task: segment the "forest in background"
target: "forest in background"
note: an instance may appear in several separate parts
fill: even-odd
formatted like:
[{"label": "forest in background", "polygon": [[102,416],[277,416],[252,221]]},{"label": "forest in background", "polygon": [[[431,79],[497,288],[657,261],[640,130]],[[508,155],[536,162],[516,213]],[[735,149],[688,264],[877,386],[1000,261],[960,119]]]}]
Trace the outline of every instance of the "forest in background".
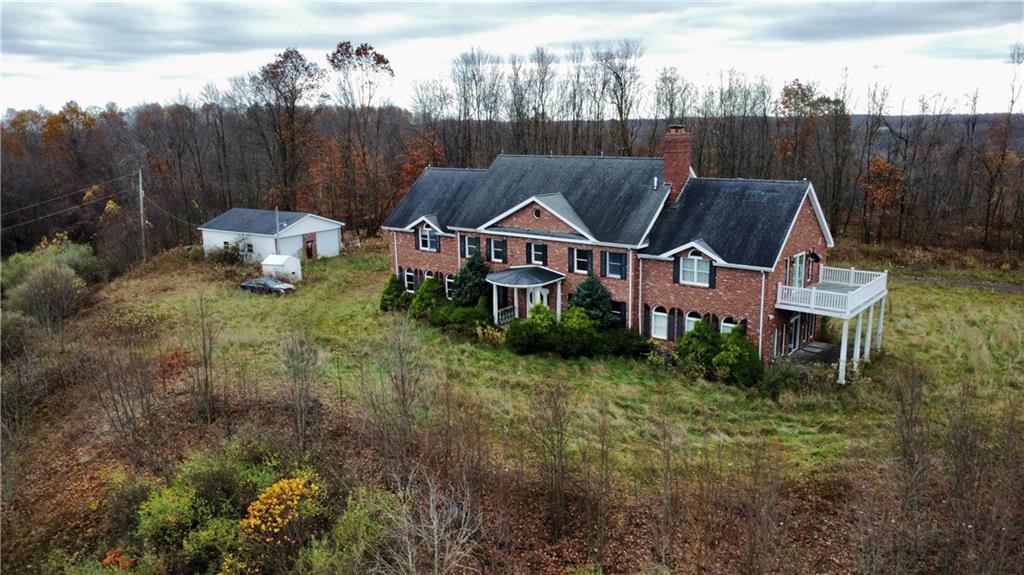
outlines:
[{"label": "forest in background", "polygon": [[226,88],[209,85],[197,96],[179,95],[168,103],[84,109],[71,101],[58,111],[8,110],[2,125],[3,255],[32,248],[44,237],[65,230],[75,242],[91,242],[114,274],[141,258],[137,189],[138,171],[142,170],[146,201],[146,249],[149,254],[198,240],[196,225],[233,206],[312,211],[346,222],[348,231],[371,236],[426,166],[485,167],[500,153],[659,156],[666,126],[680,122],[694,135],[693,168],[702,176],[812,180],[834,233],[863,242],[922,247],[955,246],[1024,253],[1024,140],[1019,109],[1024,46],[1012,46],[1008,60],[1006,113],[984,115],[976,110],[977,94],[922,96],[917,102],[893,101],[886,86],[854,87],[845,82],[828,92],[812,82],[793,80],[776,90],[767,80],[725,70],[716,85],[698,86],[685,78],[685,69],[665,68],[654,78],[643,77],[640,66],[645,50],[642,41],[627,39],[612,44],[576,45],[562,55],[540,46],[525,56],[489,54],[474,48],[453,58],[450,77],[416,82],[411,111],[389,104],[392,68],[386,56],[371,46],[343,42],[323,60],[289,48],[254,73],[232,78]]}]

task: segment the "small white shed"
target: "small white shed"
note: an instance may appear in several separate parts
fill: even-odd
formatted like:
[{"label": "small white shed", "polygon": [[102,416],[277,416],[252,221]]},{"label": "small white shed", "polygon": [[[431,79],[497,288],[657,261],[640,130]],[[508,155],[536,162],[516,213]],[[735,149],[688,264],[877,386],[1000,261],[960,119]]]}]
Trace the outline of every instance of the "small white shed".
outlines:
[{"label": "small white shed", "polygon": [[284,281],[293,282],[302,280],[302,273],[301,262],[298,258],[288,255],[283,255],[273,254],[266,257],[262,262],[262,269],[263,275],[277,278]]},{"label": "small white shed", "polygon": [[208,253],[235,245],[247,261],[262,262],[268,255],[279,254],[313,259],[340,255],[342,249],[341,236],[345,224],[311,213],[239,208],[233,208],[198,227],[202,234],[204,251]]}]

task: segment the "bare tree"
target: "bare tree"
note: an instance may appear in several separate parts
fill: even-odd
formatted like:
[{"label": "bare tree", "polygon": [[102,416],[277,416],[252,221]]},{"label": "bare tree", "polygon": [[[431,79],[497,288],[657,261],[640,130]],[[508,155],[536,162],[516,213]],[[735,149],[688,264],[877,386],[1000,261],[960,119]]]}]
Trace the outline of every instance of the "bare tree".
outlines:
[{"label": "bare tree", "polygon": [[638,62],[645,52],[644,44],[639,39],[623,39],[614,46],[598,50],[596,60],[608,78],[608,97],[616,115],[619,155],[632,156],[632,146],[635,136],[632,124],[635,120],[634,115],[640,103],[643,84]]},{"label": "bare tree", "polygon": [[681,509],[679,465],[676,459],[677,443],[677,434],[671,419],[667,385],[661,385],[656,392],[658,399],[654,424],[657,441],[657,461],[655,471],[655,497],[652,501],[655,520],[655,551],[660,563],[667,566],[671,564],[670,552],[672,545],[672,538],[681,519]]},{"label": "bare tree", "polygon": [[102,361],[97,362],[99,382],[98,389],[98,399],[114,437],[122,450],[132,463],[158,473],[165,471],[169,463],[162,432],[163,427],[158,419],[157,391],[152,366],[143,356],[142,350],[134,346],[127,346],[122,348],[106,350]]},{"label": "bare tree", "polygon": [[4,362],[3,369],[4,373],[0,383],[0,439],[4,443],[1,451],[3,472],[0,476],[2,483],[2,497],[5,502],[13,496],[19,470],[17,455],[21,448],[32,416],[49,388],[42,376],[43,364],[30,350],[17,360]]},{"label": "bare tree", "polygon": [[394,316],[386,327],[382,336],[366,349],[363,373],[359,383],[359,399],[366,409],[375,443],[395,468],[396,473],[407,475],[412,468],[412,458],[418,451],[423,425],[432,413],[436,392],[433,376],[433,368],[413,321],[403,316]]},{"label": "bare tree", "polygon": [[314,388],[321,381],[322,357],[320,351],[308,335],[297,332],[286,337],[279,349],[280,361],[288,381],[285,393],[292,412],[292,424],[297,449],[300,454],[304,454],[308,446],[308,431],[318,406]]},{"label": "bare tree", "polygon": [[190,312],[184,329],[183,338],[192,357],[186,368],[190,395],[199,416],[207,423],[212,423],[217,416],[217,393],[214,366],[214,355],[219,332],[215,319],[209,311],[204,296],[200,295],[195,306]]},{"label": "bare tree", "polygon": [[566,518],[566,492],[571,474],[570,445],[574,431],[573,424],[575,412],[571,405],[573,392],[565,381],[556,381],[545,385],[537,391],[533,401],[529,425],[531,441],[536,455],[540,458],[542,471],[548,503],[549,538],[554,543],[561,539]]},{"label": "bare tree", "polygon": [[583,482],[586,492],[585,520],[587,527],[586,537],[587,553],[590,561],[599,564],[603,563],[605,547],[607,542],[610,500],[612,495],[612,472],[610,460],[610,453],[614,440],[610,426],[610,408],[607,401],[601,401],[594,430],[595,445],[583,451]]}]

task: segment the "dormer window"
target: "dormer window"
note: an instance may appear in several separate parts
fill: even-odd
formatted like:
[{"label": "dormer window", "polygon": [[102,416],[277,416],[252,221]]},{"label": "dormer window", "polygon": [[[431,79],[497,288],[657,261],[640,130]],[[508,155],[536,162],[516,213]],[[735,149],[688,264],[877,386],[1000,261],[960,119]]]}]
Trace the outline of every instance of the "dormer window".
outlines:
[{"label": "dormer window", "polygon": [[419,250],[439,252],[439,238],[436,231],[425,225],[419,229]]},{"label": "dormer window", "polygon": [[703,254],[697,250],[691,250],[688,256],[680,259],[679,266],[679,283],[700,286],[709,286],[710,282],[710,278],[711,262],[703,257]]}]

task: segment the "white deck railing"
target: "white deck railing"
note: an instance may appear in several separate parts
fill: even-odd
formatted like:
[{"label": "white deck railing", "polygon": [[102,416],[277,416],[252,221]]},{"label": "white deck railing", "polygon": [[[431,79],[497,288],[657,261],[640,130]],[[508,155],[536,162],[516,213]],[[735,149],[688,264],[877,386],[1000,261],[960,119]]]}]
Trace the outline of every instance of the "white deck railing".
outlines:
[{"label": "white deck railing", "polygon": [[[841,317],[849,317],[865,305],[875,301],[887,292],[887,273],[823,267],[820,284],[805,288],[778,284],[776,306],[785,309]],[[848,290],[840,286],[850,286],[856,289]]]},{"label": "white deck railing", "polygon": [[822,283],[833,283],[854,286],[860,286],[865,285],[881,276],[886,272],[878,272],[859,270],[852,268],[839,268],[826,266],[822,266],[820,272],[819,281]]},{"label": "white deck railing", "polygon": [[497,315],[497,325],[500,326],[504,325],[516,319],[516,311],[514,306],[507,306],[509,307],[499,308]]}]

